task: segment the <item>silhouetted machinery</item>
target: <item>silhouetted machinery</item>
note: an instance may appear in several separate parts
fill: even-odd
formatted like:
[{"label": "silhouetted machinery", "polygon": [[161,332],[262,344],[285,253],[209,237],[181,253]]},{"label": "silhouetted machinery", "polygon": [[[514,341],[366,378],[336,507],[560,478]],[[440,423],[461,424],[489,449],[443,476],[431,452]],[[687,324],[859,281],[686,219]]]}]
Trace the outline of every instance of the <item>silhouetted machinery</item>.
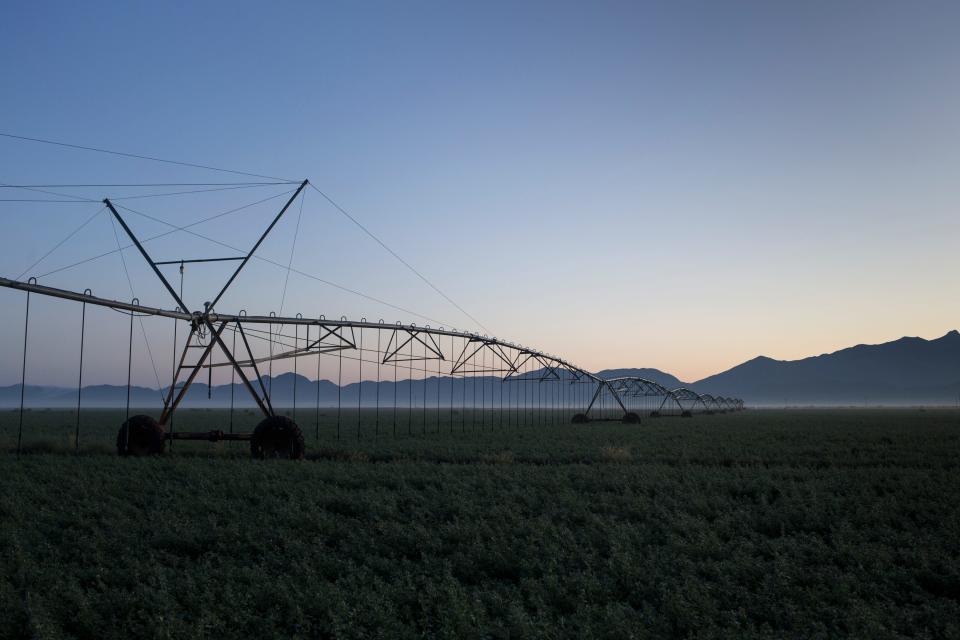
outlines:
[{"label": "silhouetted machinery", "polygon": [[[294,191],[248,252],[241,256],[154,261],[109,198],[102,201],[178,306],[173,310],[144,306],[135,298],[129,303],[93,296],[89,289],[82,293],[39,285],[33,277],[26,282],[0,278],[0,285],[27,292],[24,350],[24,377],[26,370],[26,332],[29,327],[29,295],[36,294],[79,302],[87,304],[113,309],[130,315],[130,348],[128,367],[127,416],[117,435],[116,444],[120,455],[142,456],[160,454],[169,440],[220,441],[249,441],[251,454],[257,458],[302,458],[305,453],[304,435],[293,419],[275,412],[269,386],[264,384],[260,364],[282,359],[335,354],[356,350],[362,374],[364,329],[377,334],[377,385],[383,366],[422,363],[423,381],[427,381],[427,361],[437,362],[437,404],[439,416],[440,362],[449,362],[448,376],[462,376],[463,410],[467,408],[465,376],[503,375],[501,382],[554,382],[552,398],[538,398],[536,409],[564,410],[586,399],[570,389],[593,391],[585,410],[572,416],[573,424],[608,419],[638,425],[641,416],[627,405],[635,398],[662,397],[661,405],[649,415],[660,415],[668,401],[677,405],[684,416],[696,411],[735,410],[742,408],[742,401],[700,395],[686,389],[669,391],[653,382],[639,378],[603,379],[555,356],[498,339],[461,331],[378,322],[314,319],[301,317],[251,316],[243,312],[231,315],[217,313],[216,306],[278,222],[310,182],[302,180]],[[140,316],[164,317],[188,324],[189,329],[163,400],[163,408],[158,420],[143,414],[130,415],[130,370],[132,363],[133,318]],[[166,427],[200,373],[207,371],[208,393],[212,387],[212,372],[215,367],[229,367],[264,415],[252,432],[210,431],[175,431]],[[175,288],[159,267],[178,264],[182,275],[185,263],[232,262],[239,263],[216,295],[199,310],[191,311]],[[620,412],[616,419],[590,415],[596,402],[609,395]],[[249,333],[269,334],[270,354],[257,357],[251,346]],[[272,331],[275,326],[295,328],[295,336],[278,336]],[[506,416],[520,406],[517,398],[508,397]],[[499,419],[504,419],[504,394],[499,390]],[[481,407],[494,409],[492,390],[488,406],[486,396],[481,396]],[[386,348],[381,350],[380,337],[384,331],[389,337]],[[22,436],[23,396],[21,392],[21,418],[17,450]],[[82,379],[83,327],[81,323],[80,369]],[[440,343],[447,340],[451,350],[445,355]],[[476,386],[470,407],[477,412]],[[451,418],[453,406],[453,385],[450,381]],[[232,340],[229,346],[223,335],[229,330]],[[223,360],[214,362],[215,353],[223,354]],[[299,336],[299,329],[306,328],[306,339]],[[461,343],[460,354],[453,357]]]}]

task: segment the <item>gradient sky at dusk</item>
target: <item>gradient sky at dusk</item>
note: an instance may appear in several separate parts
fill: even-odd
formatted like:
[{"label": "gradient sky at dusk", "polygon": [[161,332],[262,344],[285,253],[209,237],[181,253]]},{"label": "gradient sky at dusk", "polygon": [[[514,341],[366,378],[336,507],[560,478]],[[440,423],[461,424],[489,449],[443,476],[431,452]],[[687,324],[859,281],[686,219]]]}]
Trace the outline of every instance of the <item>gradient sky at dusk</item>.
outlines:
[{"label": "gradient sky at dusk", "polygon": [[[562,355],[587,368],[656,367],[693,381],[760,354],[786,360],[907,335],[936,338],[959,325],[960,215],[960,4],[953,2],[643,2],[117,3],[23,2],[0,8],[0,131],[312,181],[497,335]],[[295,274],[290,279],[283,312],[436,324],[486,332],[429,288],[312,191],[306,194],[293,267],[400,306],[404,312]],[[233,182],[232,176],[0,138],[0,183]],[[100,206],[0,202],[0,276],[16,277]],[[57,365],[57,350],[72,354],[79,313],[74,304],[40,300],[31,331],[54,336],[33,351],[32,383],[74,382],[76,369]],[[190,197],[128,201],[130,207],[180,224],[287,190],[273,187]],[[284,270],[258,263],[220,306],[222,311],[280,312]],[[125,299],[131,295],[117,255],[44,277],[40,282]],[[122,381],[126,350],[107,347],[125,332],[123,317],[100,310],[94,321],[89,382]],[[39,275],[117,246],[107,217],[102,215],[27,275]],[[0,384],[18,383],[24,294],[3,289],[0,316],[10,332],[0,345]],[[280,199],[198,229],[241,247],[249,245]],[[172,306],[136,255],[125,254],[137,296],[148,305]],[[168,238],[152,244],[158,258],[231,253],[193,238]],[[225,267],[195,268],[187,273],[188,298],[200,303],[225,275]],[[288,261],[298,212],[286,218],[262,252],[282,264]],[[133,215],[131,225],[148,236],[164,228]],[[131,195],[105,187],[82,192],[95,199]],[[149,364],[139,363],[135,382],[154,385]],[[4,191],[3,198],[39,197],[37,193]]]}]

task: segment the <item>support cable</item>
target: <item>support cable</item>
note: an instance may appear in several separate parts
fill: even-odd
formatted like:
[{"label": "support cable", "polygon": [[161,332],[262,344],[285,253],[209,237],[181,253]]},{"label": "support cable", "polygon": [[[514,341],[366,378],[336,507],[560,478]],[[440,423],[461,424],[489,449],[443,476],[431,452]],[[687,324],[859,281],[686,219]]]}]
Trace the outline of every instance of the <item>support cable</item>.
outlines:
[{"label": "support cable", "polygon": [[269,186],[284,186],[291,183],[269,183],[234,186],[180,191],[148,194],[143,194],[111,198],[112,201],[120,201],[135,200],[165,197],[194,194],[219,192],[239,190]]},{"label": "support cable", "polygon": [[381,375],[381,362],[382,358],[381,343],[381,330],[378,326],[377,331],[377,373],[375,421],[375,439],[379,436],[380,416],[380,397]]},{"label": "support cable", "polygon": [[[249,208],[280,197],[291,194],[294,190],[289,190],[260,200],[207,217],[180,227],[164,222],[173,229],[144,239],[142,243],[150,242],[173,234],[179,231],[185,231],[190,228]],[[133,243],[122,246],[119,250],[113,250],[93,256],[39,275],[38,278],[43,278],[96,260],[119,252],[135,246]],[[120,205],[123,209],[129,209]]]},{"label": "support cable", "polygon": [[286,272],[282,292],[279,315],[283,316],[283,310],[288,287],[289,279],[301,223],[305,194],[304,192],[300,197],[300,203],[298,216],[293,239],[291,246],[290,255],[286,268]]},{"label": "support cable", "polygon": [[[231,367],[230,405],[229,428],[229,433],[233,434],[234,428],[234,415],[235,393],[235,387],[236,367]],[[236,338],[237,332],[233,330],[231,353],[236,354]]]},{"label": "support cable", "polygon": [[472,395],[471,414],[471,424],[473,432],[477,433],[477,414],[476,391],[477,384],[476,363],[475,358],[472,364],[473,364],[473,372],[471,376]]},{"label": "support cable", "polygon": [[24,136],[0,132],[1,137],[50,145],[118,156],[188,167],[265,179],[279,181],[286,181],[287,179],[247,172],[182,161],[166,159],[99,148]]},{"label": "support cable", "polygon": [[338,396],[337,419],[337,425],[336,436],[338,442],[340,439],[342,408],[342,358],[343,350],[338,350]]},{"label": "support cable", "polygon": [[75,431],[75,454],[79,454],[80,442],[80,419],[83,369],[83,358],[84,352],[85,330],[86,301],[82,302],[80,347],[79,358],[78,386]]},{"label": "support cable", "polygon": [[[41,188],[26,186],[19,186],[18,188],[23,190],[47,195],[56,196],[60,199],[56,200],[52,200],[49,202],[68,202],[62,199],[67,198],[75,202],[95,202],[95,200],[82,196],[60,193]],[[6,188],[15,186],[7,183],[0,183],[0,187]]]},{"label": "support cable", "polygon": [[498,429],[502,431],[503,425],[503,388],[504,382],[501,377],[500,382],[498,389],[499,403],[498,422]]},{"label": "support cable", "polygon": [[16,280],[21,280],[25,274],[33,270],[39,264],[53,253],[85,227],[104,211],[107,207],[103,206],[91,216],[62,239],[42,256],[17,276]]},{"label": "support cable", "polygon": [[371,238],[425,283],[467,317],[485,331],[493,333],[483,325],[483,324],[446,294],[393,250],[336,202],[312,183],[309,185],[338,211],[346,217]]},{"label": "support cable", "polygon": [[424,355],[423,362],[423,376],[422,387],[423,403],[422,426],[422,435],[426,436],[427,412],[427,350],[425,342],[423,348]]},{"label": "support cable", "polygon": [[74,200],[27,198],[5,198],[0,200],[0,202],[17,203],[34,203],[57,204],[84,204],[98,202],[92,199],[86,200]]},{"label": "support cable", "polygon": [[[293,385],[292,410],[292,420],[296,422],[297,379],[298,371],[299,340],[298,335],[299,329],[299,325],[295,325],[295,333],[294,344],[297,345],[297,349],[294,353]],[[307,328],[309,332],[309,324]]]},{"label": "support cable", "polygon": [[[162,386],[149,342],[147,338],[142,316],[138,316],[138,320],[151,364],[156,379],[158,392],[163,400]],[[131,296],[135,296],[131,278],[127,266],[122,249],[119,253],[130,291]],[[111,224],[118,248],[120,247],[119,235],[117,231],[115,222],[110,218]],[[131,323],[133,315],[131,311]]]},{"label": "support cable", "polygon": [[363,328],[361,327],[359,331],[360,335],[358,345],[358,402],[357,431],[357,441],[359,442],[361,438],[361,425],[362,403],[362,364],[363,360],[362,356],[363,352]]},{"label": "support cable", "polygon": [[[112,201],[121,201],[147,199],[185,195],[230,191],[268,186],[283,186],[291,183],[278,182],[276,183],[259,183],[220,187],[134,195],[113,197]],[[95,199],[69,195],[31,187],[11,185],[0,183],[0,188],[14,187],[29,191],[61,196],[57,199],[45,198],[0,198],[0,202],[23,203],[70,204],[80,204],[98,202],[100,201]],[[62,198],[75,198],[69,201]]]},{"label": "support cable", "polygon": [[[442,361],[438,359],[437,362],[437,380],[436,384],[437,390],[437,434],[441,434],[441,399]],[[438,347],[439,345],[439,338],[438,340]]]},{"label": "support cable", "polygon": [[394,368],[394,392],[393,415],[392,435],[394,439],[396,438],[397,424],[398,385],[398,362],[395,358],[393,362]]},{"label": "support cable", "polygon": [[[320,430],[320,396],[321,374],[321,354],[318,348],[317,360],[316,379],[316,413],[315,436],[315,441],[319,444]],[[309,324],[308,326],[308,332],[309,330]],[[309,335],[308,337],[308,343],[309,341]]]},{"label": "support cable", "polygon": [[[419,318],[440,324],[450,324],[421,314],[378,298],[374,297],[303,271],[290,267],[290,272],[313,280],[340,290]],[[148,214],[132,209],[121,204],[116,205],[127,211],[173,228],[172,233],[176,231],[184,231],[189,234],[234,251],[245,252],[244,250],[226,243],[187,229],[186,227],[180,227]],[[276,261],[254,254],[252,258],[280,268],[287,271],[288,267]],[[40,277],[51,275],[47,273]]]},{"label": "support cable", "polygon": [[413,342],[409,341],[409,348],[408,371],[408,418],[407,422],[408,430],[408,437],[412,436],[413,403]]},{"label": "support cable", "polygon": [[[260,174],[183,161],[162,158],[64,142],[0,132],[0,136],[11,139],[118,156],[174,165],[258,178],[281,182],[292,182],[291,180]],[[312,187],[337,210],[351,221],[435,291],[484,330],[491,332],[487,328],[394,251],[329,196],[311,183]]]},{"label": "support cable", "polygon": [[0,188],[11,188],[28,190],[33,189],[48,188],[158,188],[181,187],[222,187],[245,186],[268,186],[275,185],[300,184],[295,181],[276,181],[274,182],[246,182],[214,183],[199,183],[195,182],[185,183],[87,183],[61,184],[14,184],[0,183]]},{"label": "support cable", "polygon": [[[269,382],[268,392],[272,400],[273,365],[273,347],[274,343],[273,338],[273,323],[268,324],[269,340],[269,364],[268,362],[269,370],[268,372]],[[275,316],[275,312],[270,312],[270,317]]]},{"label": "support cable", "polygon": [[129,338],[128,341],[128,371],[126,389],[126,404],[124,428],[123,447],[125,453],[129,453],[129,430],[130,410],[131,390],[132,368],[132,353],[133,325],[134,313],[130,312]]},{"label": "support cable", "polygon": [[[175,386],[179,372],[177,365],[177,341],[178,321],[174,319],[174,337],[172,353],[172,369],[171,400],[172,398],[172,391]],[[179,299],[183,299],[185,273],[184,265],[182,262],[179,267]],[[172,435],[175,431],[175,411],[169,415],[168,423]],[[174,440],[172,437],[169,445],[172,452]],[[192,333],[187,338],[187,343],[188,345]],[[234,345],[236,338],[236,331],[234,331]]]},{"label": "support cable", "polygon": [[486,392],[487,388],[486,379],[486,362],[487,356],[486,349],[483,349],[481,357],[481,372],[482,370],[481,379],[481,432],[486,425]]},{"label": "support cable", "polygon": [[30,300],[31,292],[27,291],[25,316],[22,367],[19,417],[17,444],[17,458],[19,459],[21,451],[25,394],[25,382],[27,358]]},{"label": "support cable", "polygon": [[[454,416],[454,384],[455,378],[451,370],[450,381],[449,408],[449,432],[453,434]],[[452,355],[454,352],[454,337],[450,335],[450,351]]]}]

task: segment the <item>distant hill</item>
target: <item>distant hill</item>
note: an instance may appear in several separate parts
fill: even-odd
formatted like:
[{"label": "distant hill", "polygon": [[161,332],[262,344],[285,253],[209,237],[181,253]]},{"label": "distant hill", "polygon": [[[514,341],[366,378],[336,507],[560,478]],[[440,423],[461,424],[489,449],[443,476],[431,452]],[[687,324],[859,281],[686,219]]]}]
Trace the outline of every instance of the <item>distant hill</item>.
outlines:
[{"label": "distant hill", "polygon": [[[263,382],[270,392],[272,403],[279,407],[302,406],[335,406],[339,402],[351,408],[359,403],[366,407],[376,406],[378,396],[384,405],[392,404],[395,397],[398,406],[436,406],[438,400],[446,406],[452,396],[454,405],[499,405],[501,390],[507,403],[525,390],[527,402],[534,402],[536,382],[545,372],[540,370],[525,372],[509,383],[503,383],[497,376],[477,376],[473,378],[429,377],[425,380],[383,380],[379,384],[371,380],[339,386],[328,380],[310,380],[304,376],[285,373],[271,378],[265,375]],[[230,406],[231,386],[235,406],[246,408],[257,406],[241,383],[214,385],[210,390],[204,382],[194,382],[180,406],[187,408],[213,408]],[[77,401],[77,388],[26,385],[25,406],[33,408],[75,408]],[[97,385],[83,388],[81,399],[83,408],[112,408],[126,406],[127,390],[126,385]],[[130,403],[132,407],[155,409],[162,406],[162,391],[135,386],[130,389]],[[0,408],[18,407],[20,400],[20,384],[0,387]],[[555,400],[555,395],[546,394],[539,400],[545,405]]]},{"label": "distant hill", "polygon": [[[289,406],[293,404],[295,384],[300,405],[316,404],[318,397],[321,405],[330,405],[337,401],[337,385],[327,380],[315,381],[300,375],[286,373],[274,377],[271,385],[270,377],[263,377],[264,385],[271,390],[273,402],[279,406]],[[181,406],[188,408],[208,408],[229,406],[231,399],[231,385],[235,407],[254,407],[255,403],[241,383],[220,385],[215,385],[208,391],[207,383],[195,382],[189,389]],[[26,385],[25,404],[31,407],[76,407],[77,389]],[[126,385],[97,385],[84,387],[81,396],[82,407],[125,407],[127,390]],[[166,389],[160,390],[137,386],[132,386],[130,393],[131,406],[146,408],[161,407]],[[0,407],[20,406],[20,385],[0,387]],[[344,385],[341,395],[342,399],[356,398],[358,384]],[[364,381],[364,394],[375,383]]]},{"label": "distant hill", "polygon": [[618,369],[609,369],[598,372],[597,376],[607,379],[619,377],[640,377],[657,383],[670,390],[689,386],[671,374],[652,368],[620,368]]},{"label": "distant hill", "polygon": [[[793,361],[780,361],[762,356],[693,383],[685,383],[669,373],[650,368],[628,368],[601,370],[597,375],[606,378],[636,376],[652,380],[669,389],[688,387],[702,393],[743,398],[748,405],[847,405],[856,404],[915,405],[956,405],[960,391],[960,333],[953,331],[936,340],[908,337],[878,345],[858,345],[831,353]],[[292,406],[295,389],[298,406],[334,406],[339,400],[347,406],[375,406],[378,396],[390,404],[396,395],[398,405],[442,402],[471,405],[475,396],[478,402],[498,403],[501,391],[509,404],[511,394],[531,385],[522,380],[535,380],[544,374],[542,370],[522,373],[509,383],[501,383],[500,378],[492,376],[468,379],[444,377],[419,380],[380,381],[346,384],[340,389],[330,380],[315,381],[289,373],[276,376],[272,383],[272,396],[275,406]],[[77,388],[26,385],[26,405],[32,407],[76,407]],[[191,387],[182,406],[196,408],[226,407],[230,405],[231,385],[217,385],[208,391],[206,384],[198,382]],[[98,385],[83,388],[82,401],[84,407],[123,407],[126,402],[127,387],[120,385]],[[131,406],[147,408],[161,407],[161,391],[145,387],[130,388]],[[20,405],[20,384],[0,388],[0,407],[10,408]],[[245,388],[237,382],[231,390],[237,407],[255,407]],[[264,378],[264,385],[271,387],[270,378]]]},{"label": "distant hill", "polygon": [[714,394],[739,396],[751,404],[818,404],[825,405],[848,404],[956,404],[960,387],[960,334],[954,329],[939,339],[929,340],[916,337],[905,337],[891,342],[875,345],[858,345],[831,353],[793,361],[780,361],[762,356],[692,384],[693,389]]}]

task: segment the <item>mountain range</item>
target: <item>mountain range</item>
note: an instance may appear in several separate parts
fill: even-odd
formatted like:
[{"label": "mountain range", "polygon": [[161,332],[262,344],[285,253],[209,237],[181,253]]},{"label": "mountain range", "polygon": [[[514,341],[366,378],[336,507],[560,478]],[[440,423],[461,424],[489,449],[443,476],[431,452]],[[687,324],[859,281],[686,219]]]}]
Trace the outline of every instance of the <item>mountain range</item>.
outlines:
[{"label": "mountain range", "polygon": [[[910,336],[878,345],[858,345],[827,354],[791,361],[774,360],[763,355],[704,379],[688,383],[660,370],[648,368],[607,369],[597,374],[602,377],[638,376],[655,381],[669,389],[687,387],[704,394],[740,397],[751,406],[776,405],[956,405],[960,396],[960,334],[955,330],[933,341]],[[329,380],[318,381],[288,373],[263,381],[272,388],[273,403],[278,406],[292,406],[295,392],[300,404],[330,406],[340,401],[352,407],[359,402],[371,407],[377,399],[402,406],[424,400],[472,404],[473,400],[498,403],[503,392],[506,405],[517,398],[525,384],[502,385],[497,377],[470,379],[435,377],[424,380],[351,383],[339,388]],[[184,401],[184,407],[221,407],[230,405],[231,393],[238,408],[255,405],[241,384],[212,386],[197,382],[191,388]],[[77,400],[77,388],[26,385],[26,405],[33,407],[75,407]],[[118,385],[84,386],[81,398],[84,407],[114,407],[126,405],[127,387]],[[136,385],[129,390],[131,406],[150,408],[161,406],[162,391]],[[19,407],[20,384],[0,387],[0,407]],[[539,373],[531,372],[525,375],[534,379]]]},{"label": "mountain range", "polygon": [[894,405],[956,405],[960,399],[960,332],[953,330],[938,339],[929,340],[917,337],[904,337],[890,342],[874,345],[861,344],[826,354],[790,361],[760,356],[725,371],[694,382],[682,382],[673,376],[654,369],[613,369],[600,372],[603,377],[638,376],[653,380],[669,388],[686,387],[701,393],[742,398],[750,405]]},{"label": "mountain range", "polygon": [[720,373],[696,382],[694,388],[721,395],[734,394],[753,404],[810,404],[833,405],[839,404],[938,405],[956,405],[960,391],[960,333],[954,330],[935,340],[907,337],[877,345],[858,345],[831,353],[792,361],[780,361],[761,356]]}]

